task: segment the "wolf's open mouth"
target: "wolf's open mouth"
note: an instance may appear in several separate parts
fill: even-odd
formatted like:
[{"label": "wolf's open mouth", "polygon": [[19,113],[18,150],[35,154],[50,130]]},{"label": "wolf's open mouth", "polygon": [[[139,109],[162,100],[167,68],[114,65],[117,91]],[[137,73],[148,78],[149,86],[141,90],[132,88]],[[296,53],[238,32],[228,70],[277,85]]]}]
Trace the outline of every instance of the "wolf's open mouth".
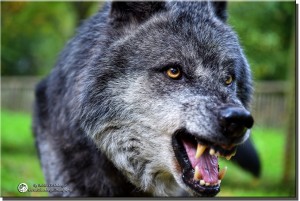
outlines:
[{"label": "wolf's open mouth", "polygon": [[176,132],[173,137],[172,142],[175,155],[182,169],[182,178],[185,184],[191,188],[196,194],[203,196],[215,196],[220,190],[220,184],[225,174],[227,169],[226,167],[220,170],[219,171],[218,158],[220,156],[224,157],[228,160],[235,154],[236,150],[236,146],[232,145],[233,146],[218,145],[203,139],[197,138],[193,135],[185,131],[185,129],[181,129]]}]

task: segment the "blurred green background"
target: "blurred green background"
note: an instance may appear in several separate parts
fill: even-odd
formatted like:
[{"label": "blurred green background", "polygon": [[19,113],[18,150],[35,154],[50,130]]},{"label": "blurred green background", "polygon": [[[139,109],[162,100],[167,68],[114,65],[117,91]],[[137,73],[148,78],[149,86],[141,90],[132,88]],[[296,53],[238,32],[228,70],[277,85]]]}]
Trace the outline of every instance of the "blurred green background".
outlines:
[{"label": "blurred green background", "polygon": [[[296,171],[295,148],[296,144],[295,113],[295,79],[296,75],[295,54],[295,12],[296,6],[295,2],[271,2],[229,2],[229,23],[238,34],[242,45],[252,69],[255,83],[255,91],[252,110],[256,122],[252,132],[252,139],[259,153],[262,165],[261,178],[255,178],[231,162],[221,161],[220,167],[228,166],[228,172],[222,184],[222,189],[218,197],[232,197],[289,198],[296,197]],[[26,182],[31,189],[33,184],[45,184],[44,178],[38,159],[31,130],[31,117],[34,86],[41,78],[49,73],[55,64],[57,56],[65,44],[76,32],[76,27],[98,10],[103,3],[91,2],[1,2],[1,124],[1,197],[47,196],[47,193],[38,192],[34,193],[19,193],[17,189],[18,183]]]}]

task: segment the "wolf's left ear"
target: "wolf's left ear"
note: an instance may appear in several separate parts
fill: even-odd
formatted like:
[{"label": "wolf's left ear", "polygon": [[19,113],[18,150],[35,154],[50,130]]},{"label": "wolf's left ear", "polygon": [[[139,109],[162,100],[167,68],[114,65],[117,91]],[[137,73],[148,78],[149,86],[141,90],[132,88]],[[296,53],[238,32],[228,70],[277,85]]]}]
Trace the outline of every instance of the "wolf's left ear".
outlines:
[{"label": "wolf's left ear", "polygon": [[152,16],[154,14],[161,11],[165,9],[165,3],[163,2],[112,2],[110,13],[110,18],[116,23],[126,24],[131,22],[140,23],[146,20]]},{"label": "wolf's left ear", "polygon": [[224,22],[226,22],[227,18],[227,2],[223,1],[212,1],[212,6],[213,4],[214,11],[217,17]]}]

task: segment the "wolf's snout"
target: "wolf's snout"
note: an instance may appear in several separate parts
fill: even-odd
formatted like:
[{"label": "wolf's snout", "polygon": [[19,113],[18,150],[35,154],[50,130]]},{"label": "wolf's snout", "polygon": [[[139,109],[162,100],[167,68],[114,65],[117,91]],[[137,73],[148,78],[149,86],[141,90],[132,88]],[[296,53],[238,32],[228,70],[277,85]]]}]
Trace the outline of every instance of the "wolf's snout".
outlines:
[{"label": "wolf's snout", "polygon": [[236,138],[243,137],[246,132],[246,130],[251,128],[253,125],[254,121],[252,116],[249,111],[246,110],[242,108],[236,107],[225,107],[227,108],[222,108],[219,113],[219,122],[223,130],[223,134],[228,137],[232,138]]}]

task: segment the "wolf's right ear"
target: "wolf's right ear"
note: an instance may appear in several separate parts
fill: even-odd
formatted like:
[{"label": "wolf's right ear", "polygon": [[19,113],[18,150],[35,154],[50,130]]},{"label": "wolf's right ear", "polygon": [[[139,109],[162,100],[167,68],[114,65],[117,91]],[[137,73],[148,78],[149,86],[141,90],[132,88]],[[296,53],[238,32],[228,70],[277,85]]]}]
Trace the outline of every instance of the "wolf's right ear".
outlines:
[{"label": "wolf's right ear", "polygon": [[151,17],[152,15],[165,9],[165,3],[163,2],[112,2],[110,13],[110,17],[113,23],[120,25],[121,24],[125,25],[126,24],[134,22],[135,23],[141,23]]},{"label": "wolf's right ear", "polygon": [[218,18],[224,22],[226,22],[227,18],[227,2],[225,1],[212,1],[212,3],[214,10],[215,14]]}]

